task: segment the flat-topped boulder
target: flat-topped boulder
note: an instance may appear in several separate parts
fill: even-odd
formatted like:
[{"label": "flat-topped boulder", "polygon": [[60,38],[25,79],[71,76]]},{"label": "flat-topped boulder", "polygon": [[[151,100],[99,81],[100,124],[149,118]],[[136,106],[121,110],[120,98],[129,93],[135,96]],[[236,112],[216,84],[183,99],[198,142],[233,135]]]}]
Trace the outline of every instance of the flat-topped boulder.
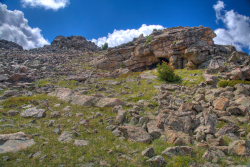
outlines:
[{"label": "flat-topped boulder", "polygon": [[80,92],[75,92],[72,90],[68,88],[59,88],[54,91],[55,92],[49,93],[50,96],[54,96],[64,101],[70,102],[70,103],[78,105],[86,106],[105,107],[112,107],[122,105],[126,104],[124,102],[117,98],[112,98],[97,96],[84,95],[79,93]]},{"label": "flat-topped boulder", "polygon": [[35,141],[28,135],[22,132],[16,132],[18,133],[6,134],[0,134],[0,154],[2,153],[15,152],[26,149],[29,147],[30,147],[35,144]]}]

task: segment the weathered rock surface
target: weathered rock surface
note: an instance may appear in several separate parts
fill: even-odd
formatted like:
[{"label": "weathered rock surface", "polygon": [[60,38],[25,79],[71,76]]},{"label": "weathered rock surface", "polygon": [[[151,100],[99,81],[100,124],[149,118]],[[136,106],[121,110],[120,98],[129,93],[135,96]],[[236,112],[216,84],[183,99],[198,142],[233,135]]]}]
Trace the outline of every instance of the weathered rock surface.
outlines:
[{"label": "weathered rock surface", "polygon": [[58,137],[58,141],[64,143],[68,143],[72,141],[74,136],[74,133],[73,132],[66,131],[62,132],[62,134]]},{"label": "weathered rock surface", "polygon": [[191,147],[187,146],[177,146],[173,147],[170,147],[163,151],[162,154],[172,157],[173,156],[179,156],[192,155],[193,153],[193,149]]},{"label": "weathered rock surface", "polygon": [[123,136],[128,139],[132,141],[138,142],[149,143],[153,140],[152,139],[150,135],[143,129],[141,127],[131,126],[120,126],[119,129],[122,133]]},{"label": "weathered rock surface", "polygon": [[233,142],[229,145],[229,151],[234,154],[237,155],[243,156],[248,155],[250,155],[250,141],[241,140],[237,140]]},{"label": "weathered rock surface", "polygon": [[75,146],[87,146],[89,143],[89,141],[85,140],[75,140],[74,143]]},{"label": "weathered rock surface", "polygon": [[[177,27],[175,28],[170,28],[153,32],[150,36],[146,38],[142,36],[134,41],[129,43],[109,50],[108,53],[94,62],[97,67],[103,69],[113,70],[115,69],[126,68],[132,71],[143,69],[147,67],[152,66],[163,61],[167,61],[173,68],[181,69],[186,67],[191,69],[198,68],[210,67],[211,69],[215,69],[215,66],[221,66],[216,64],[218,61],[225,62],[226,58],[229,58],[232,53],[236,51],[234,47],[214,45],[213,40],[215,34],[210,28],[202,27]],[[214,62],[215,58],[223,55],[220,60]]]},{"label": "weathered rock surface", "polygon": [[1,39],[0,42],[0,50],[4,50],[15,51],[22,51],[23,50],[22,46],[19,45],[15,43],[10,41],[4,40]]},{"label": "weathered rock surface", "polygon": [[35,107],[27,109],[22,112],[21,111],[21,116],[26,118],[31,117],[36,118],[40,118],[45,117],[46,113],[47,112],[43,109],[38,109]]},{"label": "weathered rock surface", "polygon": [[69,37],[59,36],[55,38],[51,45],[51,47],[62,49],[66,49],[67,50],[72,49],[76,50],[91,51],[97,51],[99,47],[92,42],[85,40],[87,39],[81,36],[73,36]]},{"label": "weathered rock surface", "polygon": [[16,152],[21,150],[28,149],[26,148],[30,147],[35,144],[35,141],[28,135],[22,132],[17,132],[19,133],[7,134],[0,134],[0,153]]},{"label": "weathered rock surface", "polygon": [[53,92],[48,95],[53,96],[60,98],[59,99],[72,103],[73,104],[74,104],[86,106],[107,107],[112,107],[122,105],[124,105],[124,102],[116,98],[109,98],[105,97],[93,96],[82,95],[67,88],[58,88]]},{"label": "weathered rock surface", "polygon": [[149,166],[156,167],[154,166],[160,167],[164,167],[167,163],[165,159],[163,159],[165,158],[159,155],[157,156],[155,156],[151,158],[148,160],[146,161],[151,165]]}]

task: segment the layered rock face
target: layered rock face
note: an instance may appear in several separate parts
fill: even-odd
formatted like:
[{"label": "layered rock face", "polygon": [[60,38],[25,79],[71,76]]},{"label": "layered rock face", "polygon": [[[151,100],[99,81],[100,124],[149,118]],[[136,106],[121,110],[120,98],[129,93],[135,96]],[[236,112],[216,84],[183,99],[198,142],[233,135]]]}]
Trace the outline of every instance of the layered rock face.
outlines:
[{"label": "layered rock face", "polygon": [[122,46],[108,50],[108,52],[96,61],[95,64],[98,68],[103,69],[110,70],[122,68],[127,68],[131,71],[136,71],[154,65],[163,61],[167,61],[170,65],[176,69],[189,68],[191,69],[207,67],[212,59],[218,55],[225,57],[227,57],[236,50],[231,46],[222,46],[214,44],[213,39],[216,35],[210,28],[202,27],[177,27],[158,31],[154,31],[150,36],[146,37],[141,36],[137,39],[132,42]]}]

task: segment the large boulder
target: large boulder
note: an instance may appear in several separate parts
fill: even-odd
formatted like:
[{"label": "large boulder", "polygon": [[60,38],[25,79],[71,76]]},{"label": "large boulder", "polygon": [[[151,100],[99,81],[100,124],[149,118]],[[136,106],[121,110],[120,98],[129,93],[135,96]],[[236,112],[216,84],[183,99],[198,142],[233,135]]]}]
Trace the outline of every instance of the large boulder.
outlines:
[{"label": "large boulder", "polygon": [[229,145],[229,152],[236,155],[243,156],[249,156],[250,154],[250,141],[241,140],[237,140],[233,142]]},{"label": "large boulder", "polygon": [[122,105],[126,104],[125,103],[119,99],[115,98],[111,98],[95,96],[83,95],[78,92],[75,92],[68,88],[59,88],[54,91],[55,92],[49,93],[50,96],[54,96],[60,99],[71,103],[74,104],[85,106],[105,107],[112,107]]},{"label": "large boulder", "polygon": [[170,147],[163,151],[162,154],[165,155],[172,157],[173,156],[181,156],[192,155],[193,153],[193,149],[191,147],[187,146],[173,146],[175,147]]},{"label": "large boulder", "polygon": [[143,129],[141,127],[131,126],[120,126],[119,129],[122,133],[123,136],[128,139],[132,141],[138,142],[149,143],[152,141],[152,137]]},{"label": "large boulder", "polygon": [[16,152],[21,150],[28,149],[26,148],[30,147],[35,144],[35,141],[30,137],[32,136],[26,135],[26,134],[22,132],[17,132],[19,133],[7,134],[0,134],[0,153]]},{"label": "large boulder", "polygon": [[42,109],[37,109],[35,106],[34,108],[30,108],[25,110],[22,112],[21,111],[21,116],[25,118],[30,118],[28,117],[36,118],[40,118],[45,117],[46,113],[46,110]]}]

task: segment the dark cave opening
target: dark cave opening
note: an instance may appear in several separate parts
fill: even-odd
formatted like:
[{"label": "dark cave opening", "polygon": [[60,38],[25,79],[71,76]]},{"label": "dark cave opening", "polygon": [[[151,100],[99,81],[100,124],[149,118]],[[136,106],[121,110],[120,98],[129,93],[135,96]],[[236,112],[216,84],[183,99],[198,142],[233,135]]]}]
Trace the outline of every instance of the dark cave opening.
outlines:
[{"label": "dark cave opening", "polygon": [[162,64],[164,62],[169,63],[169,58],[159,58],[159,62],[161,62],[157,64]]},{"label": "dark cave opening", "polygon": [[153,64],[148,67],[148,69],[153,69],[157,68],[157,65],[160,64],[160,65],[164,62],[166,62],[168,64],[169,63],[169,59],[167,58],[158,58],[159,61],[158,62]]}]

